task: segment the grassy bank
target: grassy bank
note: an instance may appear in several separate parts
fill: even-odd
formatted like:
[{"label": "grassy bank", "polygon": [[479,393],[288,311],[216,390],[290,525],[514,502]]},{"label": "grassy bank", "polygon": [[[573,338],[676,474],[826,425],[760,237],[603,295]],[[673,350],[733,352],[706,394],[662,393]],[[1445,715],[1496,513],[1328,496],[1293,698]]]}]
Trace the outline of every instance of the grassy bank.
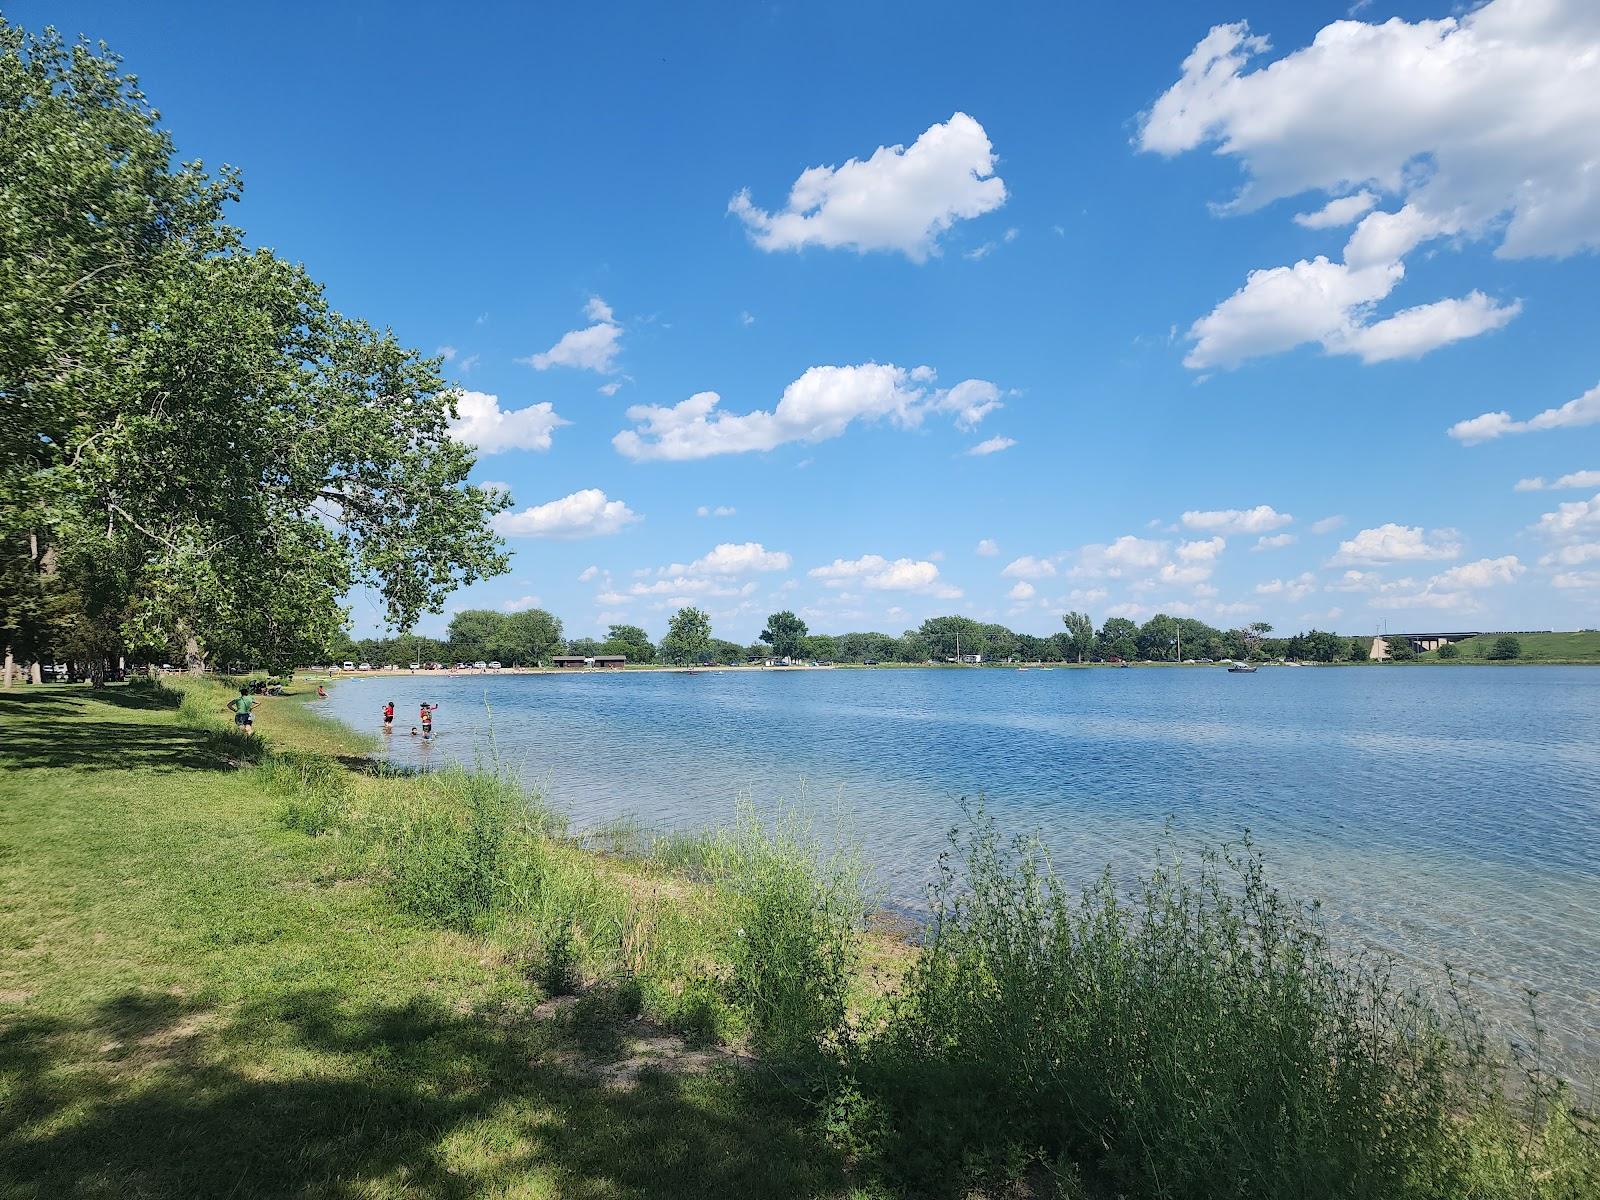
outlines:
[{"label": "grassy bank", "polygon": [[[701,951],[700,904],[670,905],[676,882],[568,857],[577,853],[551,844],[543,906],[504,896],[492,922],[460,883],[488,865],[519,887],[514,851],[537,845],[526,822],[509,828],[499,848],[443,837],[431,862],[423,826],[487,798],[453,778],[420,782],[348,771],[335,757],[363,747],[292,700],[265,701],[259,724],[283,757],[250,767],[265,751],[223,731],[219,691],[190,691],[182,700],[155,689],[113,688],[97,695],[65,686],[0,697],[0,1196],[10,1197],[295,1195],[382,1196],[834,1196],[845,1192],[841,1155],[810,1134],[786,1091],[722,1053],[699,1052],[634,1014],[643,1006],[616,975],[597,985],[601,952],[586,931],[611,923],[612,950],[651,939],[664,1010],[694,1016],[690,961]],[[581,1001],[551,1000],[551,992],[589,985]]]},{"label": "grassy bank", "polygon": [[[1600,631],[1529,633],[1515,635],[1522,648],[1516,662],[1585,664],[1600,663]],[[1490,633],[1454,644],[1459,656],[1452,660],[1441,660],[1435,650],[1419,656],[1418,661],[1433,662],[1481,663],[1489,661],[1495,643],[1501,635]]]},{"label": "grassy bank", "polygon": [[0,698],[0,1138],[0,1195],[938,1196],[1560,1198],[1597,1195],[1600,1151],[1567,1091],[1537,1074],[1523,1084],[1466,1019],[1448,1019],[1327,943],[1316,917],[1274,892],[1251,854],[1157,867],[1131,896],[1105,882],[1078,897],[1063,893],[1034,842],[1006,843],[979,814],[951,843],[921,950],[871,934],[856,863],[822,853],[804,826],[747,819],[722,834],[656,840],[622,827],[577,845],[536,798],[491,773],[383,774],[359,758],[362,743],[292,698],[264,702],[259,739],[236,736],[222,717],[220,687],[45,688]]}]

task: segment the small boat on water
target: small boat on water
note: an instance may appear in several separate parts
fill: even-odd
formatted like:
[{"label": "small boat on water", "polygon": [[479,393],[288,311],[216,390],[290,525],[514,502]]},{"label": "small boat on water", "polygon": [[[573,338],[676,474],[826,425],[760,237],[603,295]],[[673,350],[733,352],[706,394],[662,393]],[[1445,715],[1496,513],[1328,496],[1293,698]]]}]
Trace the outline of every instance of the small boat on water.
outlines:
[{"label": "small boat on water", "polygon": [[1254,673],[1258,670],[1258,666],[1244,663],[1235,663],[1227,668],[1229,673]]}]

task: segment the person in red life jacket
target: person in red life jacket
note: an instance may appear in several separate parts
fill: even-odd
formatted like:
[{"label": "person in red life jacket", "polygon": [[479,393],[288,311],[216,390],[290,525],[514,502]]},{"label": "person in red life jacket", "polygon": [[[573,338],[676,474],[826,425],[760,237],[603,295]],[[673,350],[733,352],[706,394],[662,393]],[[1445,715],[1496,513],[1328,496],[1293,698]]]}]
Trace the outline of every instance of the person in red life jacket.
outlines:
[{"label": "person in red life jacket", "polygon": [[395,706],[392,700],[385,704],[383,711],[383,724],[385,733],[392,732],[392,725],[395,713]]}]

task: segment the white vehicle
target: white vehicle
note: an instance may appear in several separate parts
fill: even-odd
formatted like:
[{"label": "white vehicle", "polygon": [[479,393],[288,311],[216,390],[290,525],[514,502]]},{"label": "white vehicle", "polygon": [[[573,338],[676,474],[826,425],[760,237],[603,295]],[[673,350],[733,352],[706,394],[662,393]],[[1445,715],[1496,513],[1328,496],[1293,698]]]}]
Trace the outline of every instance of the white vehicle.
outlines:
[{"label": "white vehicle", "polygon": [[414,672],[421,668],[421,664],[417,663],[413,663],[409,665],[409,669]]},{"label": "white vehicle", "polygon": [[489,670],[501,670],[501,663],[498,661],[490,661],[487,665]]},{"label": "white vehicle", "polygon": [[343,664],[343,670],[348,671],[352,671],[356,669],[356,664],[352,661],[345,661]]},{"label": "white vehicle", "polygon": [[487,669],[488,665],[485,661],[480,660],[473,663],[472,665],[473,669],[482,670]]},{"label": "white vehicle", "polygon": [[369,671],[373,669],[370,663],[366,662],[362,662],[358,665],[357,669],[361,671]]}]

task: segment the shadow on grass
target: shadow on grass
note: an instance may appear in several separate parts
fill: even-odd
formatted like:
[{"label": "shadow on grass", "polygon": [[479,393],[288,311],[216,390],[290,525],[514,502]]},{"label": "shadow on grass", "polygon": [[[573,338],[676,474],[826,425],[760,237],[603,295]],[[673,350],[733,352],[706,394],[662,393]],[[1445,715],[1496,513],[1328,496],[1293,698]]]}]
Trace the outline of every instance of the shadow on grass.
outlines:
[{"label": "shadow on grass", "polygon": [[8,768],[63,768],[85,770],[142,770],[163,772],[230,769],[240,761],[254,761],[265,748],[250,745],[258,740],[233,734],[166,725],[130,725],[118,722],[81,721],[51,722],[46,728],[8,719],[4,737],[0,739],[0,764]]},{"label": "shadow on grass", "polygon": [[28,719],[30,714],[43,717],[59,717],[82,711],[88,690],[70,691],[63,687],[46,685],[38,687],[17,687],[10,691],[0,690],[0,718],[9,725],[13,722]]},{"label": "shadow on grass", "polygon": [[107,686],[87,693],[94,701],[125,709],[142,710],[174,710],[181,706],[182,695],[174,689],[138,684],[124,684]]},{"label": "shadow on grass", "polygon": [[[792,1117],[745,1079],[646,1075],[630,1091],[605,1088],[548,1063],[549,1035],[540,1025],[511,1026],[448,1010],[427,999],[350,1008],[323,991],[294,992],[234,1014],[226,1027],[188,1000],[128,994],[103,1005],[77,1023],[42,1015],[0,1024],[0,1076],[7,1120],[0,1122],[0,1193],[9,1196],[123,1196],[423,1194],[453,1198],[527,1190],[570,1197],[812,1197],[838,1194],[843,1180],[838,1160],[799,1134]],[[296,1064],[300,1073],[277,1079],[261,1064],[265,1060]]]}]

